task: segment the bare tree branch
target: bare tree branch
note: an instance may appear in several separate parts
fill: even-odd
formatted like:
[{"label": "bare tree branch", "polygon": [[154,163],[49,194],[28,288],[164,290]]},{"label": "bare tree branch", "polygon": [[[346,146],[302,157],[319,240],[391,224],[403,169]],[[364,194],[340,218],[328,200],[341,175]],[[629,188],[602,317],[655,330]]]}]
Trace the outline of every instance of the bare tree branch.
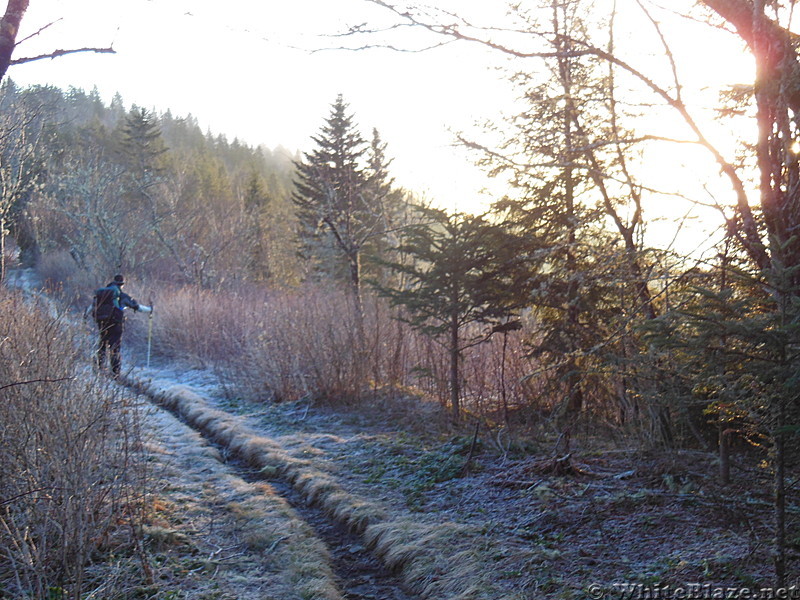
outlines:
[{"label": "bare tree branch", "polygon": [[[522,31],[506,29],[476,27],[460,18],[460,24],[445,24],[427,20],[384,0],[367,0],[397,15],[405,23],[457,41],[472,42],[516,58],[564,58],[591,56],[617,66],[638,80],[678,113],[696,137],[696,142],[703,147],[713,156],[721,171],[730,181],[736,197],[736,206],[740,217],[746,249],[751,260],[760,268],[767,268],[770,261],[766,246],[759,232],[744,186],[735,168],[708,139],[678,94],[675,96],[631,64],[618,56],[592,44],[587,40],[571,38],[567,35],[559,35],[567,43],[567,51],[537,51],[523,50],[497,41],[488,34],[492,32],[517,33]],[[705,4],[733,23],[733,16],[722,13],[722,7],[736,8],[735,16],[739,16],[750,4],[749,0],[705,0]],[[770,20],[764,24],[771,35],[780,37],[790,35]],[[528,31],[526,35],[546,38],[550,33],[539,31]],[[749,11],[750,31],[752,37],[752,11]],[[746,29],[747,24],[742,21],[741,26]],[[459,25],[470,31],[465,32]]]},{"label": "bare tree branch", "polygon": [[41,27],[36,31],[32,33],[26,37],[16,42],[16,47],[23,43],[39,35],[44,31],[50,27],[64,19],[60,18],[47,24]]},{"label": "bare tree branch", "polygon": [[18,58],[10,61],[9,65],[15,65],[32,62],[44,59],[53,59],[70,54],[87,52],[100,53],[107,53],[114,54],[117,52],[111,47],[104,48],[90,47],[83,47],[85,48],[69,49],[61,49],[45,54],[35,56]]},{"label": "bare tree branch", "polygon": [[27,385],[35,383],[53,383],[73,380],[75,377],[62,377],[64,378],[50,379],[43,378],[41,379],[36,379],[25,381],[14,382],[0,386],[0,390],[6,389],[23,385]]}]

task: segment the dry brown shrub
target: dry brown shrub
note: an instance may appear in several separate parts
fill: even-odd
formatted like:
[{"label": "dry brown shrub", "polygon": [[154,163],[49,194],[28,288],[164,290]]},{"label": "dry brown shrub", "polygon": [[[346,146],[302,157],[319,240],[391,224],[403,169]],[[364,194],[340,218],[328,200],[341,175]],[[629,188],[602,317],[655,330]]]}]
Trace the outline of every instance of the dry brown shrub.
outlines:
[{"label": "dry brown shrub", "polygon": [[249,302],[239,293],[222,290],[214,291],[192,286],[177,287],[161,287],[153,301],[155,322],[152,341],[153,351],[169,358],[195,362],[204,365],[219,364],[240,355],[243,341],[254,326],[253,320],[255,312],[247,309]]},{"label": "dry brown shrub", "polygon": [[308,396],[336,399],[360,394],[364,379],[363,351],[355,336],[354,316],[343,295],[326,294],[314,289],[277,293],[255,290],[219,290],[215,292],[189,287],[163,291],[159,296],[156,311],[156,329],[153,340],[154,350],[170,357],[192,360],[201,364],[219,366],[225,375],[252,394],[267,395],[280,399],[292,399]]},{"label": "dry brown shrub", "polygon": [[56,589],[66,597],[79,598],[86,591],[85,566],[90,555],[118,532],[121,524],[131,525],[125,517],[139,499],[133,459],[134,414],[123,397],[101,380],[83,372],[88,359],[77,338],[61,320],[25,303],[21,296],[0,289],[0,464],[4,465],[0,483],[0,596],[45,598]]},{"label": "dry brown shrub", "polygon": [[[154,350],[172,358],[187,359],[206,366],[217,366],[239,394],[279,400],[318,399],[341,402],[394,395],[422,395],[445,404],[448,400],[448,355],[445,347],[397,319],[398,313],[382,299],[365,293],[363,325],[359,327],[351,297],[343,290],[332,286],[310,285],[298,289],[274,291],[252,288],[209,290],[190,287],[162,289],[156,302]],[[505,405],[512,411],[534,400],[530,384],[524,382],[524,375],[530,367],[521,344],[521,333],[510,334],[504,351],[502,338],[498,336],[467,351],[463,365],[464,388],[470,395],[465,405],[489,419],[502,420]]]},{"label": "dry brown shrub", "polygon": [[104,283],[98,283],[98,276],[81,269],[67,251],[44,253],[38,262],[36,270],[43,288],[51,295],[59,299],[66,305],[70,305],[76,308],[84,308],[89,302],[93,291]]}]

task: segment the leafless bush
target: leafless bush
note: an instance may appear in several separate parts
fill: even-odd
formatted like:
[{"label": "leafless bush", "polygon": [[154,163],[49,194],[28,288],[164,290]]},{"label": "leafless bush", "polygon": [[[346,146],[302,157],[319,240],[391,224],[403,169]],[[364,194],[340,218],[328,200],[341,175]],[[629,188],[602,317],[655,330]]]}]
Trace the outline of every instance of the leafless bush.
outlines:
[{"label": "leafless bush", "polygon": [[19,248],[12,237],[11,239],[6,239],[3,248],[3,260],[6,268],[14,268],[18,266],[19,262],[19,256],[20,252]]},{"label": "leafless bush", "polygon": [[37,271],[46,290],[65,304],[77,308],[83,308],[88,304],[92,291],[101,285],[97,276],[81,269],[67,251],[57,251],[43,254],[37,266]]},{"label": "leafless bush", "polygon": [[154,300],[154,318],[153,351],[170,358],[197,362],[202,365],[213,365],[240,359],[246,352],[247,338],[261,327],[257,303],[265,301],[253,295],[246,297],[243,293],[223,290],[215,291],[192,286],[161,288],[158,295]]},{"label": "leafless bush", "polygon": [[464,358],[464,373],[465,407],[487,419],[500,422],[507,421],[510,414],[531,403],[535,400],[531,384],[526,378],[532,367],[531,363],[525,356],[525,350],[520,333],[516,333],[496,335],[485,342],[468,350]]},{"label": "leafless bush", "polygon": [[[280,400],[293,400],[304,397],[337,400],[364,398],[366,392],[413,392],[444,403],[448,400],[448,354],[443,346],[397,319],[398,315],[381,298],[365,296],[363,327],[357,327],[355,311],[347,292],[330,287],[307,286],[296,290],[272,291],[252,289],[212,291],[187,287],[162,292],[157,301],[154,349],[168,356],[194,360],[206,365],[216,365],[244,393],[252,397],[270,397]],[[522,349],[521,335],[511,333],[504,344],[499,336],[466,352],[464,375],[474,408],[486,418],[501,419],[506,407],[512,411],[532,401],[534,394],[524,375],[530,367]],[[358,339],[358,330],[363,331],[363,339]]]},{"label": "leafless bush", "polygon": [[42,280],[47,283],[49,287],[61,286],[66,281],[77,272],[77,266],[67,251],[59,251],[57,252],[49,252],[42,255],[37,266],[37,270]]},{"label": "leafless bush", "polygon": [[308,288],[299,293],[283,295],[271,303],[267,325],[261,334],[257,349],[261,353],[253,356],[263,371],[266,388],[278,390],[278,398],[291,398],[305,395],[324,399],[356,399],[363,393],[367,380],[367,351],[363,340],[359,340],[356,312],[347,294],[337,290],[321,288]]},{"label": "leafless bush", "polygon": [[25,304],[21,297],[0,290],[0,463],[4,466],[0,481],[0,590],[4,589],[13,597],[48,598],[55,588],[66,597],[78,599],[87,588],[84,568],[90,555],[113,536],[138,499],[133,456],[134,412],[124,397],[96,378],[81,372],[88,360],[75,337],[61,321]]},{"label": "leafless bush", "polygon": [[184,287],[160,294],[158,302],[154,349],[168,356],[198,361],[202,364],[221,365],[227,375],[254,393],[268,393],[278,398],[291,399],[309,395],[330,398],[338,398],[359,392],[364,361],[355,338],[354,314],[340,293],[325,294],[317,290],[276,293],[254,290],[223,290],[215,292],[192,287]]}]

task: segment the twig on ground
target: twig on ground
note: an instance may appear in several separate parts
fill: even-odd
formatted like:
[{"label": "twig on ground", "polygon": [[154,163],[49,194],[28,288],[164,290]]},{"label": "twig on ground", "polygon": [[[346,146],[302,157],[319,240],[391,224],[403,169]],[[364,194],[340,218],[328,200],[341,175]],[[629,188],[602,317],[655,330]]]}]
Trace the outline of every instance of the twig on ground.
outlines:
[{"label": "twig on ground", "polygon": [[279,538],[274,542],[271,545],[267,550],[268,553],[273,552],[276,548],[279,543],[288,539],[292,536],[287,535]]},{"label": "twig on ground", "polygon": [[476,420],[476,424],[474,433],[472,441],[468,455],[464,464],[461,470],[461,476],[468,474],[470,470],[472,460],[477,444],[480,422],[479,420]]}]

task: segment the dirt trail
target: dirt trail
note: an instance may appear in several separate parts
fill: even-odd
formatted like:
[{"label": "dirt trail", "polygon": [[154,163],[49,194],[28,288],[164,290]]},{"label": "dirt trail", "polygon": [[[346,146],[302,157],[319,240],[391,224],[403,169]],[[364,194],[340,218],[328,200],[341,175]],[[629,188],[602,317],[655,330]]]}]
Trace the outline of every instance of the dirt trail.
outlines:
[{"label": "dirt trail", "polygon": [[[333,575],[328,567],[327,551],[314,534],[271,486],[262,482],[247,482],[237,469],[225,463],[219,451],[195,431],[167,412],[151,406],[143,411],[143,427],[148,433],[146,450],[151,457],[154,481],[161,484],[153,492],[153,518],[144,531],[151,562],[162,585],[185,595],[178,597],[250,600],[269,598],[284,600],[302,597],[297,590],[312,587],[335,586]],[[306,561],[310,566],[308,581],[298,582],[290,577],[296,555],[314,555]],[[291,540],[284,539],[288,532],[293,536]]]},{"label": "dirt trail", "polygon": [[[150,402],[144,394],[132,406],[138,411],[146,454],[156,488],[149,491],[152,501],[150,522],[144,527],[144,536],[156,581],[149,592],[179,592],[181,597],[223,600],[292,600],[296,598],[407,600],[415,598],[404,589],[401,581],[365,548],[358,537],[317,507],[309,506],[292,486],[278,481],[268,482],[264,475],[241,462],[224,447],[210,441],[172,413]],[[167,372],[166,384],[181,383],[213,396],[220,393],[217,379],[206,372],[178,368]],[[30,269],[9,270],[6,284],[44,301],[55,315],[55,302],[37,291],[41,284]],[[136,377],[164,375],[164,370],[136,368]],[[124,347],[122,364],[133,364],[131,347]],[[120,579],[107,582],[112,589],[124,586],[122,573]]]},{"label": "dirt trail", "polygon": [[[165,479],[170,484],[167,496],[174,505],[173,518],[191,520],[195,544],[211,555],[220,554],[213,549],[225,548],[237,559],[219,568],[222,563],[209,560],[215,566],[213,574],[220,589],[236,598],[255,598],[268,589],[275,600],[287,600],[295,595],[284,582],[276,581],[275,560],[264,556],[261,547],[269,543],[270,551],[284,542],[293,543],[277,532],[253,549],[253,517],[237,523],[238,506],[245,500],[260,505],[264,521],[276,521],[270,512],[290,513],[289,522],[301,533],[320,545],[318,561],[331,569],[328,585],[336,595],[349,600],[411,600],[415,597],[406,590],[401,581],[367,550],[359,537],[331,518],[319,507],[311,506],[287,483],[274,480],[268,482],[262,472],[243,463],[222,446],[210,441],[166,410],[154,406],[147,418],[155,434],[151,452],[169,458],[163,462]],[[210,381],[203,373],[187,377],[199,388],[207,390]],[[193,588],[193,578],[189,578],[182,587]],[[278,588],[284,588],[283,595],[275,594]]]},{"label": "dirt trail", "polygon": [[[379,560],[367,551],[359,537],[332,519],[320,508],[306,503],[297,491],[285,482],[272,481],[270,485],[282,498],[286,499],[295,510],[313,529],[316,535],[325,542],[332,556],[332,567],[338,578],[338,582],[348,600],[411,600],[415,597],[406,590],[397,576],[389,571]],[[255,470],[240,465],[240,471],[248,481],[263,481],[263,475]]]}]

